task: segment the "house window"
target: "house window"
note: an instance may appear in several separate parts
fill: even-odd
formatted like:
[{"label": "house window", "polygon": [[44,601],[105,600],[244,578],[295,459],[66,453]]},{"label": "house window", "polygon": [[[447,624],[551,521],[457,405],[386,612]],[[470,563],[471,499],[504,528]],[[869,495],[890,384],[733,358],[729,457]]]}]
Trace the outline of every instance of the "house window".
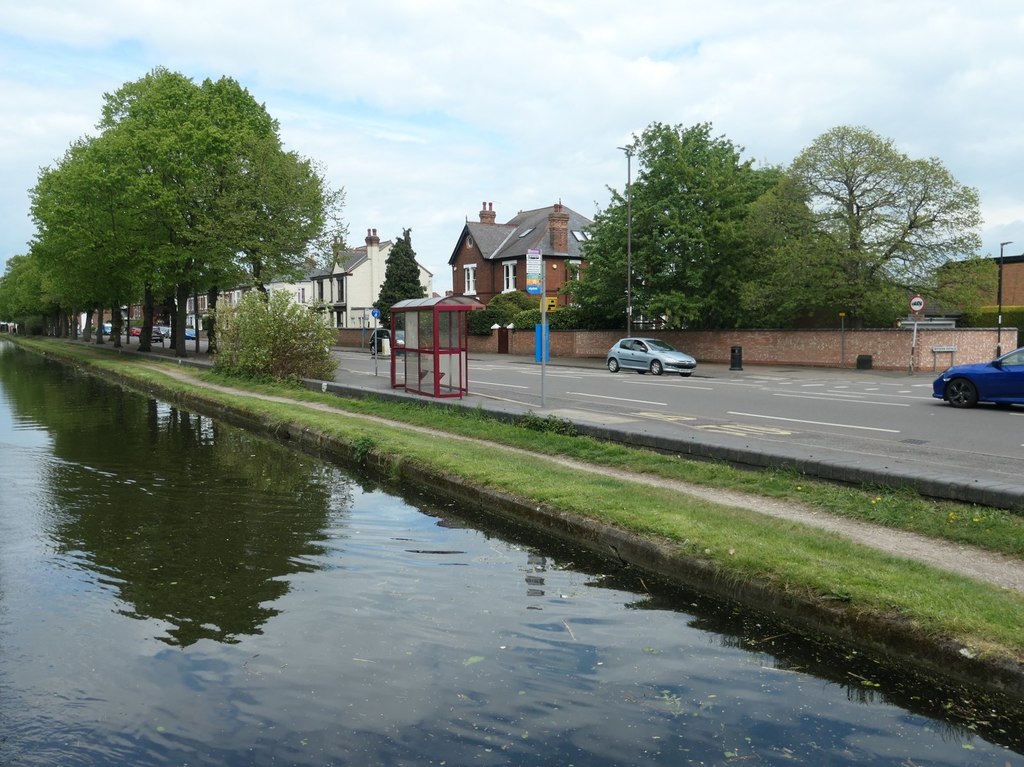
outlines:
[{"label": "house window", "polygon": [[296,298],[298,303],[304,304],[306,299],[306,293],[305,288],[299,288],[297,292]]},{"label": "house window", "polygon": [[516,261],[508,261],[503,263],[504,283],[503,292],[515,291],[516,287]]},{"label": "house window", "polygon": [[573,277],[575,279],[580,279],[581,273],[581,268],[582,264],[581,260],[570,260],[568,263],[570,267],[569,272]]},{"label": "house window", "polygon": [[469,295],[476,295],[476,265],[464,266],[464,294]]}]

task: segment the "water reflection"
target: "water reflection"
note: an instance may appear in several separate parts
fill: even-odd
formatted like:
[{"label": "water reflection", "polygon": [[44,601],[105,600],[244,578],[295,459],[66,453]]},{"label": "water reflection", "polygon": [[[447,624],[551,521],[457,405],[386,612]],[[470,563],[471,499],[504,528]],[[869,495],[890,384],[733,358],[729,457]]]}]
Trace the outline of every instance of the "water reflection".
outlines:
[{"label": "water reflection", "polygon": [[[359,478],[199,416],[135,396],[9,350],[0,341],[0,427],[0,486],[0,659],[0,765],[317,765],[508,764],[600,766],[628,764],[993,765],[1020,767],[1024,719],[1010,702],[961,700],[959,692],[884,669],[873,657],[841,652],[755,614],[585,555],[524,528]],[[954,705],[988,705],[987,718],[960,716]]]},{"label": "water reflection", "polygon": [[313,559],[325,551],[319,542],[329,516],[352,503],[348,480],[324,464],[201,417],[116,388],[61,366],[49,370],[44,386],[16,372],[14,354],[0,354],[0,373],[6,394],[16,411],[51,434],[52,458],[42,467],[47,511],[42,521],[66,563],[94,572],[98,583],[117,592],[123,614],[140,619],[156,619],[167,627],[160,640],[185,647],[203,638],[230,642],[261,631],[261,626],[278,611],[271,605],[287,592],[286,575],[313,568]]}]

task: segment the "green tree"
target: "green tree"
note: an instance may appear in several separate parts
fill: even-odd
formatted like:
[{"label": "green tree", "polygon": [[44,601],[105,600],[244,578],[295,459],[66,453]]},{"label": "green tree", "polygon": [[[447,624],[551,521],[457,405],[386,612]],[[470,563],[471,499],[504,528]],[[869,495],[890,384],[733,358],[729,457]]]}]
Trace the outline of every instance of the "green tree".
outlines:
[{"label": "green tree", "polygon": [[632,211],[632,303],[634,320],[664,323],[677,327],[721,327],[737,325],[741,318],[738,295],[752,256],[744,224],[748,206],[777,180],[778,170],[757,170],[741,157],[742,149],[723,137],[713,137],[709,123],[686,128],[653,123],[630,146],[639,166],[628,201],[614,190],[611,206],[596,216],[591,239],[585,246],[587,266],[572,293],[589,325],[624,325],[626,297],[627,207]]},{"label": "green tree", "polygon": [[262,281],[265,272],[274,277],[293,275],[303,263],[306,246],[324,229],[327,198],[323,181],[310,162],[282,149],[276,121],[235,81],[227,77],[197,85],[183,76],[160,68],[106,96],[100,127],[119,141],[127,174],[133,178],[129,208],[146,221],[154,243],[147,255],[153,279],[149,289],[156,295],[174,295],[174,345],[178,356],[184,356],[184,318],[187,298],[201,292],[216,294],[216,287]]},{"label": "green tree", "polygon": [[390,309],[394,304],[407,299],[424,298],[426,294],[419,277],[419,269],[411,243],[411,230],[406,228],[389,252],[385,269],[385,274],[378,298],[373,305],[381,312],[380,325],[387,327],[390,321],[389,314]]},{"label": "green tree", "polygon": [[[77,309],[110,308],[116,346],[120,346],[121,306],[127,305],[138,292],[141,265],[137,258],[138,250],[137,222],[125,204],[125,188],[117,148],[103,136],[75,141],[56,166],[42,170],[32,193],[32,215],[37,228],[33,248],[51,291],[68,313]],[[103,343],[103,333],[97,333],[96,342]]]},{"label": "green tree", "polygon": [[304,378],[330,380],[337,366],[329,351],[335,334],[326,324],[323,314],[295,303],[286,290],[272,291],[269,296],[255,290],[247,293],[237,305],[217,309],[216,317],[220,330],[220,349],[214,360],[214,369],[226,375],[256,380],[295,381]]},{"label": "green tree", "polygon": [[[906,312],[907,293],[919,293],[941,301],[942,295],[963,295],[981,287],[975,284],[965,292],[940,283],[936,273],[947,261],[975,254],[980,246],[978,192],[957,182],[938,159],[914,160],[897,150],[891,140],[884,139],[864,128],[840,126],[820,136],[794,160],[785,180],[753,208],[751,232],[764,256],[754,278],[744,286],[743,301],[748,310],[775,308],[775,322],[788,322],[799,314],[829,316],[845,310],[854,324],[887,325]],[[963,274],[983,279],[983,270],[965,270]]]},{"label": "green tree", "polygon": [[47,320],[54,318],[59,306],[49,294],[38,260],[30,254],[14,256],[8,260],[4,274],[0,279],[0,317],[7,321],[16,321],[31,333],[43,333]]}]

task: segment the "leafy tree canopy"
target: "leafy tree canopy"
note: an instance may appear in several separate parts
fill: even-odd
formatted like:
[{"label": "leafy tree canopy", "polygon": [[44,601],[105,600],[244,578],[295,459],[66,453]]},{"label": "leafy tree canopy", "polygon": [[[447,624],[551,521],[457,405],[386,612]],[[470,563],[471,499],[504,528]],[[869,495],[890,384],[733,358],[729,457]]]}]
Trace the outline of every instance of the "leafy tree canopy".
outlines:
[{"label": "leafy tree canopy", "polygon": [[920,293],[939,301],[955,301],[982,288],[975,280],[985,278],[983,270],[962,270],[973,284],[956,286],[936,280],[939,268],[948,261],[975,254],[980,246],[978,192],[957,182],[938,159],[914,160],[897,150],[892,142],[864,128],[840,126],[820,136],[796,158],[785,177],[752,207],[747,229],[761,256],[755,279],[748,279],[742,290],[743,307],[764,324],[787,324],[802,317],[835,315],[844,310],[856,324],[887,325],[906,312],[907,293]]},{"label": "leafy tree canopy", "polygon": [[612,204],[596,216],[591,239],[585,246],[587,265],[581,280],[571,286],[574,301],[580,306],[582,321],[590,327],[622,327],[626,318],[627,250],[631,249],[631,288],[634,323],[652,322],[677,327],[730,327],[740,323],[739,292],[752,256],[745,227],[747,207],[777,180],[778,170],[754,170],[752,163],[741,158],[742,149],[723,137],[713,137],[710,123],[687,128],[654,123],[632,142],[629,151],[638,168],[626,197],[612,189]]},{"label": "leafy tree canopy", "polygon": [[172,296],[176,306],[176,350],[184,355],[184,316],[186,299],[199,292],[216,295],[216,289],[297,276],[310,253],[345,233],[339,217],[344,194],[330,190],[316,164],[282,147],[278,124],[252,96],[233,79],[206,80],[198,85],[184,75],[161,68],[104,96],[98,137],[76,141],[56,168],[44,169],[32,194],[40,268],[50,277],[62,304],[115,306],[150,295]]}]

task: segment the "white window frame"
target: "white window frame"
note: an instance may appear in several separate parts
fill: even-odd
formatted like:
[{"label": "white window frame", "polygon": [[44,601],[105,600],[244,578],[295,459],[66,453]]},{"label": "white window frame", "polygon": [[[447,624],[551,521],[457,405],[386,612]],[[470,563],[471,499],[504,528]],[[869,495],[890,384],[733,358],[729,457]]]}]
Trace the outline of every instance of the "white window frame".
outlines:
[{"label": "white window frame", "polygon": [[503,292],[512,292],[516,290],[516,261],[503,261]]},{"label": "white window frame", "polygon": [[578,280],[581,278],[582,264],[582,260],[570,260],[568,263],[574,267],[575,267],[575,279]]},{"label": "white window frame", "polygon": [[464,295],[476,295],[476,276],[477,266],[475,265],[467,265],[463,267],[464,271]]}]

